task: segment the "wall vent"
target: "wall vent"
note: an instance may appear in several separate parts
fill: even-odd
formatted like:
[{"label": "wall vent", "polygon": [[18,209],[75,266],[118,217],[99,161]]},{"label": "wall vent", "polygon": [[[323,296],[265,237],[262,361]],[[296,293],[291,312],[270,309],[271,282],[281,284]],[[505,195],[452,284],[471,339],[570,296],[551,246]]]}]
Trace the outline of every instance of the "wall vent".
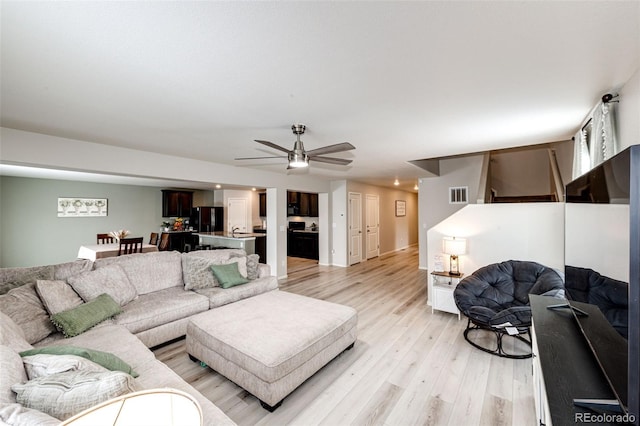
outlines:
[{"label": "wall vent", "polygon": [[468,187],[449,187],[449,204],[468,204]]}]

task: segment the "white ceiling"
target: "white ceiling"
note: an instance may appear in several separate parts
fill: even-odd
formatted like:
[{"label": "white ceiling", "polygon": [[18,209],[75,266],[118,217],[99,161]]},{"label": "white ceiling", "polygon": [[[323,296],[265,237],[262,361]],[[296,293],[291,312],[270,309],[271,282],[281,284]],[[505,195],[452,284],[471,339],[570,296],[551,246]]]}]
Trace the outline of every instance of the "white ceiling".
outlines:
[{"label": "white ceiling", "polygon": [[335,155],[355,160],[346,168],[313,162],[308,172],[321,178],[345,178],[387,186],[397,177],[410,190],[419,177],[429,175],[407,161],[570,139],[601,95],[621,87],[640,66],[640,1],[422,2],[158,2],[50,2],[1,1],[1,126],[112,145],[286,173],[285,161],[237,161],[233,158],[279,154],[252,141],[261,138],[291,148],[295,139],[289,126],[297,121],[308,125],[303,139],[308,150],[349,140],[357,150]]}]

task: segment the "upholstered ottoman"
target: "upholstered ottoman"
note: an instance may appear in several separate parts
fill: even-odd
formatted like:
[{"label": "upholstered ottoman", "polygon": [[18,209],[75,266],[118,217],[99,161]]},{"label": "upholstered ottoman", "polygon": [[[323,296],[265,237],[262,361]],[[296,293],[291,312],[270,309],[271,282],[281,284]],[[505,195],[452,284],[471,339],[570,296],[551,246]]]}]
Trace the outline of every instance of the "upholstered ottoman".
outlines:
[{"label": "upholstered ottoman", "polygon": [[272,411],[278,407],[285,397],[316,372],[343,351],[352,348],[356,339],[357,323],[357,313],[353,308],[282,291],[276,290],[207,311],[192,317],[187,327],[186,340],[187,351],[192,360],[202,362],[257,397],[265,409]]}]

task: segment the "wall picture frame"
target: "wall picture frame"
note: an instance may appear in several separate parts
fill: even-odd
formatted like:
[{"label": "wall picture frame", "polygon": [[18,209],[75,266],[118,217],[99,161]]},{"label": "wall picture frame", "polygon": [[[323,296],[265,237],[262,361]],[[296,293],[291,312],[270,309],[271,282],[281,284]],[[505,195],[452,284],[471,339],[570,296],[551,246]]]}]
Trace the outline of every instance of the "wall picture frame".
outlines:
[{"label": "wall picture frame", "polygon": [[396,200],[395,203],[395,216],[397,217],[401,217],[406,216],[406,201],[404,200]]},{"label": "wall picture frame", "polygon": [[108,200],[105,198],[90,198],[68,197],[58,198],[57,209],[57,217],[102,217],[107,216],[108,210]]}]

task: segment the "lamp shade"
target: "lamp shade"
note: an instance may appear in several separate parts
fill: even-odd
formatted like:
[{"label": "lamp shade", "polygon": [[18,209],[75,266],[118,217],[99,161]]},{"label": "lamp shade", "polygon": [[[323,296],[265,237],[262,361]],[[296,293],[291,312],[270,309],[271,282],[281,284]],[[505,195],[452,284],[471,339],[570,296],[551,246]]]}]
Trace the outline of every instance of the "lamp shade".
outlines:
[{"label": "lamp shade", "polygon": [[443,253],[456,256],[460,255],[465,254],[466,250],[466,239],[453,237],[448,237],[443,239]]}]

